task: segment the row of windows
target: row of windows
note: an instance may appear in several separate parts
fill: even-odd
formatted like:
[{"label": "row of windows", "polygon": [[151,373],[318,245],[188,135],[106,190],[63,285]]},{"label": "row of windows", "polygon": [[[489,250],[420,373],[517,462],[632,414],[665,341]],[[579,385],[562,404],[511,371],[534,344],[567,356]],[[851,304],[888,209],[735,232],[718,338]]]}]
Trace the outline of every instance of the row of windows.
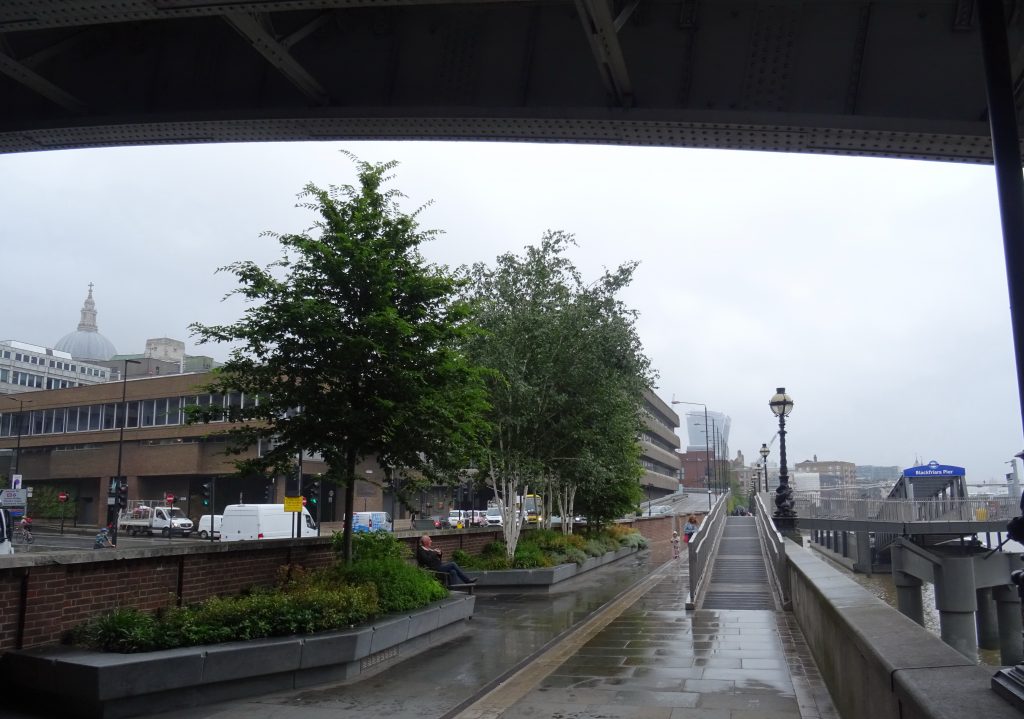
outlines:
[{"label": "row of windows", "polygon": [[675,425],[650,403],[646,401],[644,403],[644,409],[647,416],[663,426],[674,432],[675,429]]},{"label": "row of windows", "polygon": [[[44,376],[26,372],[18,371],[11,371],[9,383],[12,384],[26,387],[41,388],[44,386]],[[3,381],[7,381],[5,377],[0,377]]]},{"label": "row of windows", "polygon": [[[42,376],[0,368],[0,382],[32,387],[42,387],[44,378]],[[45,382],[46,389],[60,389],[80,386],[79,384],[70,380],[63,380],[58,378],[46,377]]]},{"label": "row of windows", "polygon": [[[108,371],[100,368],[96,368],[84,365],[78,365],[60,360],[49,359],[48,363],[49,367],[65,371],[76,372],[89,376],[93,376],[103,378],[107,377]],[[31,355],[26,353],[14,352],[13,359],[16,361],[45,367],[47,364],[47,358],[36,355]],[[10,350],[3,350],[0,355],[4,359],[12,359],[12,353]]]},{"label": "row of windows", "polygon": [[649,432],[643,432],[642,436],[645,441],[663,450],[674,453],[676,449],[672,444],[659,436]]},{"label": "row of windows", "polygon": [[642,466],[649,471],[666,476],[674,478],[679,478],[681,475],[680,470],[663,465],[646,457],[642,457],[641,462]]},{"label": "row of windows", "polygon": [[185,420],[184,408],[188,406],[213,407],[247,407],[255,404],[255,398],[249,399],[239,392],[226,395],[214,394],[180,397],[170,397],[120,403],[109,403],[75,407],[48,409],[0,414],[0,437],[29,436],[118,429],[122,426],[129,428],[162,426],[182,424]]}]

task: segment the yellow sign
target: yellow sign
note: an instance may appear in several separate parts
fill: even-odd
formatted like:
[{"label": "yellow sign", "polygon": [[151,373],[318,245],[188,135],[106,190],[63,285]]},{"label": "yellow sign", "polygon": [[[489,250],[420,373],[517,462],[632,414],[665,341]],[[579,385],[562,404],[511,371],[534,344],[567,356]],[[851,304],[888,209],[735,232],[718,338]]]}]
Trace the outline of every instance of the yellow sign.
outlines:
[{"label": "yellow sign", "polygon": [[301,512],[303,504],[303,497],[284,497],[284,512]]}]

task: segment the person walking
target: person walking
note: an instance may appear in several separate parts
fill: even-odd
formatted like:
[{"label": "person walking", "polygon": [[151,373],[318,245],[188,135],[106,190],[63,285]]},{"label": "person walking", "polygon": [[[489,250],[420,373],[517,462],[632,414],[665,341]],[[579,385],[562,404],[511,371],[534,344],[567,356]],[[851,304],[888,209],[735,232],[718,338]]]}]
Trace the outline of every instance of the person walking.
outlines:
[{"label": "person walking", "polygon": [[683,530],[686,543],[689,543],[696,532],[698,528],[696,517],[692,514],[688,516]]},{"label": "person walking", "polygon": [[673,552],[673,558],[678,559],[680,555],[680,539],[678,531],[673,531],[671,540]]}]

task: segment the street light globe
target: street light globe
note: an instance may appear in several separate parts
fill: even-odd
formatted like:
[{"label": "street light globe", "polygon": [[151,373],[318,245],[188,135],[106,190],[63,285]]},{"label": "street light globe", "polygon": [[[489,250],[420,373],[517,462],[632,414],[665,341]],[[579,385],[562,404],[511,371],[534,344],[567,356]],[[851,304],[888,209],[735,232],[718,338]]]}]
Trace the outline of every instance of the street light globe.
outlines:
[{"label": "street light globe", "polygon": [[770,451],[766,443],[762,443],[759,453],[763,460],[767,461],[766,460],[770,453]]},{"label": "street light globe", "polygon": [[785,387],[779,387],[769,403],[771,409],[774,414],[778,416],[789,416],[793,408],[794,404],[793,400],[785,392]]}]

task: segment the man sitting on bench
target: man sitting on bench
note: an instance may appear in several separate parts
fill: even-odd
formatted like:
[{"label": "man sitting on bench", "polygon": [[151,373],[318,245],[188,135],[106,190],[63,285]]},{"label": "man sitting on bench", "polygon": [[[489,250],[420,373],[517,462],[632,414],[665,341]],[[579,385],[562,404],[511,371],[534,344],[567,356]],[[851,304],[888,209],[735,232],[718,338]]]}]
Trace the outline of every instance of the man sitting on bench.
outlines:
[{"label": "man sitting on bench", "polygon": [[433,571],[448,574],[450,578],[449,584],[453,585],[464,584],[475,584],[477,580],[468,578],[456,562],[441,562],[441,550],[432,548],[432,541],[429,535],[423,535],[417,548],[416,556],[418,564]]}]

